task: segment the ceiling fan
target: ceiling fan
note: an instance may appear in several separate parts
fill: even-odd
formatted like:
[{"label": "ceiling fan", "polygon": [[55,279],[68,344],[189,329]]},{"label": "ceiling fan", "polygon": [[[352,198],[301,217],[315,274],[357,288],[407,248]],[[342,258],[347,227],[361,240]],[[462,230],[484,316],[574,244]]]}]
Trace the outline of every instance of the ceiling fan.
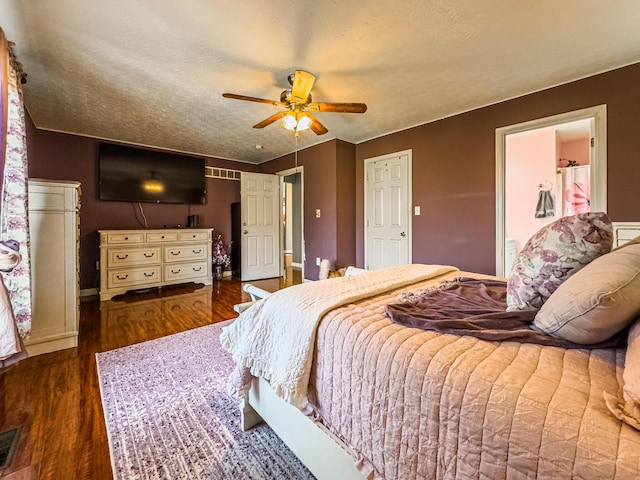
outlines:
[{"label": "ceiling fan", "polygon": [[294,74],[289,75],[288,80],[292,88],[283,91],[280,96],[280,101],[271,100],[230,93],[224,93],[222,97],[269,104],[285,108],[253,126],[253,128],[263,128],[279,120],[284,127],[295,132],[297,137],[298,133],[309,128],[319,136],[328,132],[327,128],[321,124],[312,112],[364,113],[367,109],[366,103],[358,103],[313,102],[310,92],[314,84],[316,77],[312,74],[303,70],[296,70]]}]

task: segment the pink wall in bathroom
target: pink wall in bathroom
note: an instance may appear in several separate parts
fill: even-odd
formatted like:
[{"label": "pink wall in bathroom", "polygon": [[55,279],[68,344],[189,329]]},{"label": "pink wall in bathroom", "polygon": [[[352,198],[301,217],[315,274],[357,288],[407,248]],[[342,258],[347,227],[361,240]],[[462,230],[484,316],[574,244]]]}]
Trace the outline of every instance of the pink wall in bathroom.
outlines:
[{"label": "pink wall in bathroom", "polygon": [[517,239],[516,247],[519,252],[528,239],[543,226],[553,221],[555,217],[534,218],[539,194],[539,184],[543,184],[545,190],[550,189],[555,202],[556,140],[556,132],[550,128],[525,134],[509,135],[506,139],[506,154],[505,229],[506,237],[513,237]]},{"label": "pink wall in bathroom", "polygon": [[[582,139],[565,142],[560,143],[560,147],[559,158],[566,159],[575,160],[581,165],[586,165],[590,164],[589,155],[589,138]],[[562,162],[557,166],[562,167],[567,167],[566,162]]]}]

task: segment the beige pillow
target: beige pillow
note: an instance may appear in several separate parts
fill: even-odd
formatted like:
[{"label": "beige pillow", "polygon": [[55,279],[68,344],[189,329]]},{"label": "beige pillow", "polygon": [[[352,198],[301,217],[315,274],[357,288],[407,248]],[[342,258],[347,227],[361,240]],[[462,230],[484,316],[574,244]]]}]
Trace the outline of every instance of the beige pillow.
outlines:
[{"label": "beige pillow", "polygon": [[640,314],[640,243],[631,242],[594,260],[561,284],[542,306],[536,316],[533,324],[534,328],[553,336],[580,344],[593,344],[606,340],[632,323]]}]

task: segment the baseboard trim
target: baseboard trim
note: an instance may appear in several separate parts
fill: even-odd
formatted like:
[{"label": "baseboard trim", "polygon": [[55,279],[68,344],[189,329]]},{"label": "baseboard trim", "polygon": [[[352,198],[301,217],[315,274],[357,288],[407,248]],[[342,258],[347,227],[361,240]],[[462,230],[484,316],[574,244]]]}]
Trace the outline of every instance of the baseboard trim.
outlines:
[{"label": "baseboard trim", "polygon": [[81,289],[80,292],[80,297],[82,298],[84,297],[95,296],[99,295],[99,290],[96,288],[92,288],[88,289]]}]

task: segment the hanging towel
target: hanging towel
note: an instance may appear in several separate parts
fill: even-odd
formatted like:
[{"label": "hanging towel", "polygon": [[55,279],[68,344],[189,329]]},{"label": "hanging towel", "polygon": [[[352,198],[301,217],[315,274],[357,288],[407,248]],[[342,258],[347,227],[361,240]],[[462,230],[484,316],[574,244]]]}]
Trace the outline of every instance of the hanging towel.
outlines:
[{"label": "hanging towel", "polygon": [[540,190],[539,193],[538,203],[537,204],[535,214],[535,218],[542,218],[555,215],[554,207],[554,203],[550,191],[544,190]]}]

